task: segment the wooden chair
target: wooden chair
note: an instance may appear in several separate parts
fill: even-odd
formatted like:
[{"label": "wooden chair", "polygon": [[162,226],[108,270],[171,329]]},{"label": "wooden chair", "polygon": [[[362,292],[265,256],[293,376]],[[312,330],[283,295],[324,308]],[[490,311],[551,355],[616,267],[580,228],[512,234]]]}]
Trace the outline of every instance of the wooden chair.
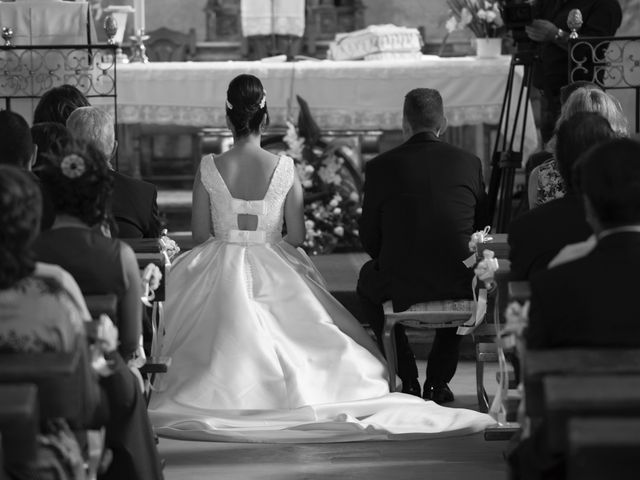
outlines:
[{"label": "wooden chair", "polygon": [[148,33],[149,39],[145,42],[147,56],[151,62],[181,62],[194,60],[196,55],[196,31],[192,27],[187,34],[163,27]]},{"label": "wooden chair", "polygon": [[613,418],[606,417],[596,418],[573,418],[569,420],[569,449],[567,461],[567,480],[600,480],[604,478],[614,478],[618,480],[629,480],[636,479],[640,470],[640,434],[640,417]]},{"label": "wooden chair", "polygon": [[383,345],[387,361],[389,380],[389,388],[391,392],[396,391],[396,367],[397,351],[395,337],[395,326],[401,324],[412,328],[427,329],[449,328],[461,326],[469,319],[474,310],[474,302],[470,300],[447,300],[429,302],[412,305],[408,310],[401,312],[394,312],[391,300],[383,305],[385,320],[383,331]]}]

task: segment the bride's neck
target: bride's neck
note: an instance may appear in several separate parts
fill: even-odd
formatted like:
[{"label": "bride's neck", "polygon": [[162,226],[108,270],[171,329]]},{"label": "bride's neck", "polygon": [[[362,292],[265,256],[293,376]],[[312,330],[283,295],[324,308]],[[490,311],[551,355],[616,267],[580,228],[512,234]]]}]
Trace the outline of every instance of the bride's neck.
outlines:
[{"label": "bride's neck", "polygon": [[250,134],[245,136],[239,137],[234,137],[234,148],[254,147],[260,147],[261,143],[261,134]]}]

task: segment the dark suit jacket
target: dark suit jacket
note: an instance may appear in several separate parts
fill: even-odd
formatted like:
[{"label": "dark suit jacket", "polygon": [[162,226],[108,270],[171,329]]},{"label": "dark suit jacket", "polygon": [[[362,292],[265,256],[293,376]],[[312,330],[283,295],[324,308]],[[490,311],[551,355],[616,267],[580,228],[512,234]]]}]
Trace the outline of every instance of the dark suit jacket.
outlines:
[{"label": "dark suit jacket", "polygon": [[529,326],[526,335],[528,348],[579,347],[640,347],[640,304],[637,299],[640,288],[640,233],[618,233],[601,239],[595,249],[586,257],[537,273],[531,280],[532,295]]},{"label": "dark suit jacket", "polygon": [[548,264],[564,246],[582,241],[589,237],[592,233],[592,229],[585,220],[585,213],[582,199],[575,195],[570,194],[564,197],[544,204],[530,211],[511,222],[508,234],[508,241],[510,246],[511,280],[528,280],[536,272],[546,268]]},{"label": "dark suit jacket", "polygon": [[157,190],[153,184],[129,177],[117,172],[113,171],[114,188],[112,198],[112,211],[118,230],[114,236],[121,238],[155,238],[159,236],[161,227],[157,203]]},{"label": "dark suit jacket", "polygon": [[403,310],[417,302],[441,299],[472,298],[471,281],[473,272],[461,263],[469,256],[468,241],[475,228],[484,227],[486,220],[486,200],[481,163],[477,157],[456,147],[441,141],[432,133],[421,132],[415,135],[403,144],[375,158],[367,164],[362,217],[360,223],[360,237],[366,251],[374,260],[376,270],[390,285],[390,297],[396,310]]}]

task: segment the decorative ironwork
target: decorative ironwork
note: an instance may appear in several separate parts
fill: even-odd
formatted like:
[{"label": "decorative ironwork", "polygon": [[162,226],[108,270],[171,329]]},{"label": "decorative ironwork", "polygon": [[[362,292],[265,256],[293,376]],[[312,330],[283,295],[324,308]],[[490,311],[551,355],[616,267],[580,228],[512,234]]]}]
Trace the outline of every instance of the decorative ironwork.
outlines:
[{"label": "decorative ironwork", "polygon": [[37,99],[51,88],[65,84],[73,85],[87,97],[113,97],[115,106],[116,92],[116,74],[115,45],[75,46],[36,46],[0,47],[0,98],[4,98],[6,103],[12,99],[25,98]]},{"label": "decorative ironwork", "polygon": [[569,82],[582,81],[591,81],[606,90],[630,90],[635,92],[635,126],[636,132],[640,132],[640,37],[584,37],[569,41]]}]

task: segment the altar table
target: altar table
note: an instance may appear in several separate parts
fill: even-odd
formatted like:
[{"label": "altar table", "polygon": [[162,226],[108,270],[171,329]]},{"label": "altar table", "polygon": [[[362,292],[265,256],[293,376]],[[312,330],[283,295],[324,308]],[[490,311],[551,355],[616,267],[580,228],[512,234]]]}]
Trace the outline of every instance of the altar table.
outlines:
[{"label": "altar table", "polygon": [[[426,87],[439,90],[443,97],[446,115],[451,126],[498,124],[511,57],[503,56],[493,59],[479,59],[474,57],[446,58],[425,55],[421,61],[316,61],[282,62],[254,61],[159,63],[118,65],[117,79],[118,93],[118,122],[126,124],[147,124],[225,127],[225,102],[227,86],[231,79],[242,73],[253,74],[260,78],[265,86],[272,125],[284,125],[287,119],[296,119],[298,109],[295,96],[299,95],[308,102],[313,116],[321,128],[327,130],[398,130],[402,128],[402,106],[405,94],[413,88]],[[532,112],[528,111],[525,150],[533,150],[538,143]],[[516,92],[521,78],[516,73]]]}]

